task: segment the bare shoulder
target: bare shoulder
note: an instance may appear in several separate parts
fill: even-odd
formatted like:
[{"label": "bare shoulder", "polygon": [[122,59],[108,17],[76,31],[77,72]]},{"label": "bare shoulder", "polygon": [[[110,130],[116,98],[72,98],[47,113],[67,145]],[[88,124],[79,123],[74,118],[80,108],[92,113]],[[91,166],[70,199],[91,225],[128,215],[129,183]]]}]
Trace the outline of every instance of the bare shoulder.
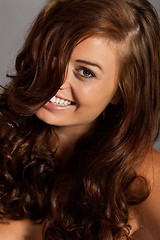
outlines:
[{"label": "bare shoulder", "polygon": [[141,167],[138,171],[138,173],[145,177],[148,181],[150,183],[151,189],[149,197],[143,202],[135,207],[136,213],[136,218],[138,222],[138,227],[139,229],[132,235],[131,239],[140,240],[159,240],[160,238],[160,152],[154,149],[152,149],[152,153],[148,154],[146,158],[143,163],[143,167]]},{"label": "bare shoulder", "polygon": [[19,220],[15,221],[15,220],[13,221],[6,221],[2,223],[1,221],[0,226],[0,240],[5,240],[3,239],[10,240],[36,240],[34,239],[42,240],[42,228],[43,226],[39,224],[36,224],[28,220]]}]

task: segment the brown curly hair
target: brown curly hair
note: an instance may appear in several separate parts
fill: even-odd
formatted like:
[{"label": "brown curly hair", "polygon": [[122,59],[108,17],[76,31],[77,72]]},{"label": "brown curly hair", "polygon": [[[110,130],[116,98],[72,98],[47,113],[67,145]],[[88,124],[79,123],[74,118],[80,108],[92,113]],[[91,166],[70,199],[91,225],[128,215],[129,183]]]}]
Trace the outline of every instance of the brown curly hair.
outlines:
[{"label": "brown curly hair", "polygon": [[[23,219],[27,218],[39,222],[45,222],[43,235],[45,240],[84,240],[117,239],[123,235],[128,236],[131,228],[128,224],[128,210],[130,205],[139,203],[145,199],[149,193],[145,179],[139,177],[141,192],[140,196],[130,192],[128,187],[138,178],[134,170],[135,166],[142,160],[158,135],[160,126],[160,26],[156,12],[147,0],[50,0],[38,16],[33,25],[22,49],[16,59],[16,74],[8,76],[11,80],[10,84],[4,88],[0,98],[0,157],[1,161],[0,180],[0,218],[17,219]],[[65,166],[61,165],[61,160],[56,158],[55,154],[57,149],[58,139],[54,131],[54,126],[47,125],[35,116],[35,112],[55,95],[63,82],[72,51],[79,42],[93,35],[101,36],[118,45],[119,49],[118,57],[120,65],[119,86],[114,98],[114,104],[110,104],[106,107],[105,114],[99,116],[95,125],[90,129],[88,133],[79,140],[71,158]]]}]

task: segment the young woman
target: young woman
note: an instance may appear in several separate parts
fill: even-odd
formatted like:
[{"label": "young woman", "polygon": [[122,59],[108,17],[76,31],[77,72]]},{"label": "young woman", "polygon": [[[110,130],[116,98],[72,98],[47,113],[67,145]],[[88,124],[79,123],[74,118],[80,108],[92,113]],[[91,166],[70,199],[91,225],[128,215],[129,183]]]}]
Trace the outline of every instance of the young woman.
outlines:
[{"label": "young woman", "polygon": [[0,98],[0,147],[0,159],[1,163],[0,178],[0,214],[1,218],[0,233],[0,239],[21,240],[27,239],[64,240],[89,240],[133,239],[158,240],[160,235],[160,187],[159,183],[160,155],[152,146],[159,133],[160,118],[160,25],[155,11],[147,0],[51,0],[40,13],[34,23],[23,47],[16,59],[16,74],[12,76],[10,84],[4,88]]}]

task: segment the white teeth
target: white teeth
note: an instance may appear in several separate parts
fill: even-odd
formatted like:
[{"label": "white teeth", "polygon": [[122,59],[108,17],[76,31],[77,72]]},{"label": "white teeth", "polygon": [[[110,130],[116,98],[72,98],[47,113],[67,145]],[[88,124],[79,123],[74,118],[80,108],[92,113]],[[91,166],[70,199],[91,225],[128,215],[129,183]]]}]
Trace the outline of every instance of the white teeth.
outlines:
[{"label": "white teeth", "polygon": [[68,101],[64,101],[64,105],[68,105]]},{"label": "white teeth", "polygon": [[55,97],[52,97],[50,101],[54,104],[61,105],[62,106],[66,106],[71,104],[71,101],[66,100],[62,99],[59,98],[54,96]]},{"label": "white teeth", "polygon": [[54,103],[56,99],[55,96],[51,99]]},{"label": "white teeth", "polygon": [[60,101],[60,99],[58,97],[56,100],[56,103],[59,103]]},{"label": "white teeth", "polygon": [[64,99],[60,100],[60,105],[64,104],[64,100],[62,100]]}]

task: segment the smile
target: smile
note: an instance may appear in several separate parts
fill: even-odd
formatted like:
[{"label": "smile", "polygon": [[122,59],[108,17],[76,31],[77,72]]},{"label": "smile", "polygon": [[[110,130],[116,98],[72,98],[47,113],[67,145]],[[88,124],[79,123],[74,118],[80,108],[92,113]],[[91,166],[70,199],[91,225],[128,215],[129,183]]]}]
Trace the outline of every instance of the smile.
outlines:
[{"label": "smile", "polygon": [[71,101],[64,99],[63,99],[55,96],[51,98],[50,101],[52,103],[56,105],[63,106],[73,105],[74,103]]}]

